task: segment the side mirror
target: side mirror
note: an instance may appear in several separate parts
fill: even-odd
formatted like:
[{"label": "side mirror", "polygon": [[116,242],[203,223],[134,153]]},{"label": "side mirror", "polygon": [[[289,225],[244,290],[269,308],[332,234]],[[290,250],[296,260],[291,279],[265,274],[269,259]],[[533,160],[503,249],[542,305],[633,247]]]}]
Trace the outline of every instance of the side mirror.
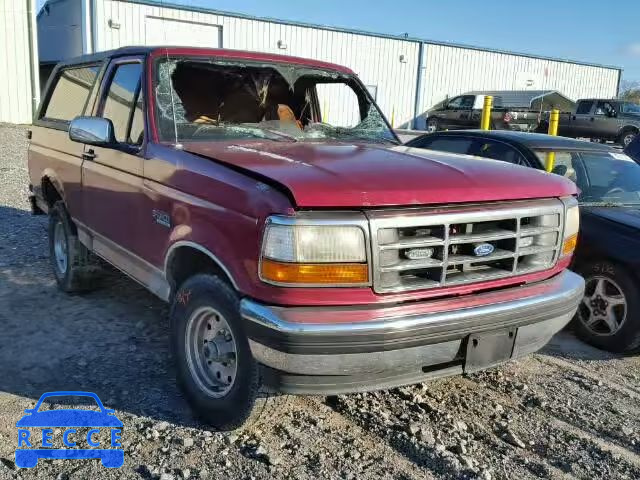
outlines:
[{"label": "side mirror", "polygon": [[610,109],[612,110],[608,110],[607,115],[608,116],[612,118],[616,118],[617,116],[617,111],[614,109]]},{"label": "side mirror", "polygon": [[69,138],[73,141],[98,146],[110,146],[116,143],[114,133],[114,129],[112,121],[108,119],[97,117],[86,117],[80,116],[73,119],[69,128]]}]

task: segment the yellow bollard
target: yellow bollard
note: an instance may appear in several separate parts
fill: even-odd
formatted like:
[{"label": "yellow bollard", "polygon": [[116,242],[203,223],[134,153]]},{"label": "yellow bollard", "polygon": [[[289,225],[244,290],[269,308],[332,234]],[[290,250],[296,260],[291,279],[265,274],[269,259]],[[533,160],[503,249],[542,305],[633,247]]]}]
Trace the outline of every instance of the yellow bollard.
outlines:
[{"label": "yellow bollard", "polygon": [[490,130],[491,113],[493,100],[493,97],[488,95],[484,97],[484,103],[481,120],[481,124],[480,128],[483,130]]},{"label": "yellow bollard", "polygon": [[[559,123],[559,119],[560,113],[558,109],[552,109],[550,116],[548,134],[553,136],[557,136]],[[555,164],[555,152],[549,152],[547,156],[547,163],[546,168],[547,172],[552,172],[554,168]]]},{"label": "yellow bollard", "polygon": [[325,101],[323,102],[323,106],[322,113],[323,111],[322,119],[322,123],[328,123],[328,111],[327,102]]},{"label": "yellow bollard", "polygon": [[391,117],[391,127],[394,128],[395,128],[395,107],[393,107]]},{"label": "yellow bollard", "polygon": [[550,117],[548,134],[553,136],[557,136],[558,132],[559,121],[560,113],[558,109],[553,109],[551,112]]}]

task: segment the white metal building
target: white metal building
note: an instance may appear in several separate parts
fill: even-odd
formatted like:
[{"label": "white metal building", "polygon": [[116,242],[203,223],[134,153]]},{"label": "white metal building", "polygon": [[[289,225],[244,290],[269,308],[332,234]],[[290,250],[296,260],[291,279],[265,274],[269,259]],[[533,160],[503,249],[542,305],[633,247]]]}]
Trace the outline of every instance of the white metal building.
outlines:
[{"label": "white metal building", "polygon": [[35,0],[0,0],[0,122],[15,123],[31,123],[34,109],[39,100],[38,61],[36,47]]},{"label": "white metal building", "polygon": [[284,54],[312,58],[345,65],[354,70],[373,94],[387,116],[398,126],[410,126],[415,118],[420,128],[424,112],[443,99],[472,90],[505,90],[514,89],[557,90],[570,98],[596,97],[611,98],[617,96],[621,72],[619,68],[409,38],[248,16],[205,9],[173,5],[167,1],[153,0],[49,0],[38,16],[38,32],[40,59],[44,64],[79,55],[130,45],[152,45],[161,44],[218,47]]}]

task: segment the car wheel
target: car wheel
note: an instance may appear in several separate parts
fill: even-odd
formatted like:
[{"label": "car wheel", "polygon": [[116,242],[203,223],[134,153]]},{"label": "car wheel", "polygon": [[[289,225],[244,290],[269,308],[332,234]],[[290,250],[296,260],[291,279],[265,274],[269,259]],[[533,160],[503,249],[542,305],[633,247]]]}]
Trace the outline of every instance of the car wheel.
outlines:
[{"label": "car wheel", "polygon": [[69,216],[63,202],[59,201],[52,208],[49,213],[49,241],[50,259],[55,278],[60,289],[68,293],[91,290],[97,285],[97,275],[100,270],[91,254],[78,239],[75,226]]},{"label": "car wheel", "polygon": [[435,117],[430,117],[432,118],[427,119],[426,130],[429,133],[433,133],[439,130],[440,126],[439,124],[439,120]]},{"label": "car wheel", "polygon": [[580,266],[577,270],[585,279],[585,295],[578,309],[575,325],[577,335],[586,342],[592,345],[605,350],[618,353],[633,353],[640,350],[640,299],[638,295],[639,284],[622,266],[606,261],[596,261]]},{"label": "car wheel", "polygon": [[629,129],[624,131],[623,131],[619,138],[619,142],[618,143],[624,147],[622,148],[626,148],[634,139],[638,132],[634,130]]},{"label": "car wheel", "polygon": [[232,430],[253,424],[267,411],[273,416],[274,409],[286,398],[268,394],[261,389],[260,369],[251,352],[240,314],[238,297],[233,289],[218,277],[206,274],[198,274],[185,281],[174,297],[171,310],[171,345],[177,369],[177,380],[194,412],[207,423],[220,430]]}]

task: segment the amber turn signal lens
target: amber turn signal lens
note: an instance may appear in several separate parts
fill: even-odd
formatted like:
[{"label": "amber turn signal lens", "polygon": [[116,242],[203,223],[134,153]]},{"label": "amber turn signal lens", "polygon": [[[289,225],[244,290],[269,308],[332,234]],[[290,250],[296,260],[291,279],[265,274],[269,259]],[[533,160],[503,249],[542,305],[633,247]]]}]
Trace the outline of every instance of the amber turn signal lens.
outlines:
[{"label": "amber turn signal lens", "polygon": [[277,283],[294,284],[318,284],[327,285],[334,284],[338,285],[349,284],[362,284],[368,282],[368,269],[367,264],[353,263],[330,264],[286,263],[263,259],[261,266],[261,279]]},{"label": "amber turn signal lens", "polygon": [[575,250],[577,245],[578,235],[574,234],[565,239],[564,242],[562,252],[563,255],[567,255],[572,254]]}]

